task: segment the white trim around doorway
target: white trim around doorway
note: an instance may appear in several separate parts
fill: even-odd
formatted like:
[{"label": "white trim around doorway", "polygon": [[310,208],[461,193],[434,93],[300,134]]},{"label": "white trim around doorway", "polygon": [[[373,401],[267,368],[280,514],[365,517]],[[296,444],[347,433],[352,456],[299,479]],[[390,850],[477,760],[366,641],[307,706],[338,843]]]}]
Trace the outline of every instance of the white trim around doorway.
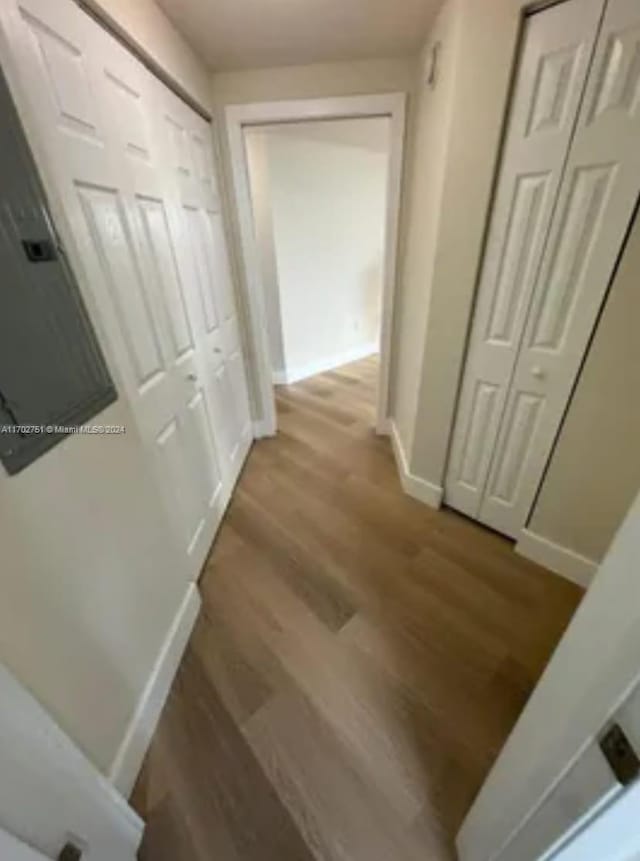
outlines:
[{"label": "white trim around doorway", "polygon": [[277,429],[276,411],[266,325],[265,300],[254,234],[250,187],[244,136],[244,127],[269,124],[317,120],[377,117],[389,116],[391,125],[387,195],[386,230],[380,345],[380,369],[376,415],[376,431],[387,434],[389,430],[389,380],[392,322],[396,279],[398,234],[405,126],[405,93],[384,94],[253,103],[227,106],[226,111],[226,128],[231,162],[233,187],[237,207],[241,254],[246,280],[249,329],[254,348],[257,395],[262,418],[254,427],[256,434],[262,436],[274,435]]}]

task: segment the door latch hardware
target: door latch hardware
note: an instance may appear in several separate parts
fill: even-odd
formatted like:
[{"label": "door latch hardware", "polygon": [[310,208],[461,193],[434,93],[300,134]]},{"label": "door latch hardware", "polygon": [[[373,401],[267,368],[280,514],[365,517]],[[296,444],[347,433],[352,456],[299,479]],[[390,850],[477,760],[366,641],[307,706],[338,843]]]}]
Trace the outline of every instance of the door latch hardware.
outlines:
[{"label": "door latch hardware", "polygon": [[619,783],[623,786],[627,786],[635,781],[640,775],[640,759],[620,725],[615,723],[601,738],[599,742],[602,751]]},{"label": "door latch hardware", "polygon": [[50,261],[57,259],[57,251],[55,245],[50,239],[28,240],[23,239],[22,244],[27,258],[30,262],[37,263]]},{"label": "door latch hardware", "polygon": [[83,851],[73,844],[71,843],[67,843],[57,857],[57,861],[81,861]]}]

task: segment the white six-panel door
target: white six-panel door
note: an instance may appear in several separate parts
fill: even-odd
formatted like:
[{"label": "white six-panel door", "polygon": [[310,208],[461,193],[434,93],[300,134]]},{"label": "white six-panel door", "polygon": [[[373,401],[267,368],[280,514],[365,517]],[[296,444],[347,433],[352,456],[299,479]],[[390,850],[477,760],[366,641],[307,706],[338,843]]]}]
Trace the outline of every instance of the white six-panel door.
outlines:
[{"label": "white six-panel door", "polygon": [[238,326],[226,255],[208,125],[155,78],[113,38],[69,0],[10,0],[1,14],[12,55],[38,127],[38,141],[50,167],[71,226],[97,313],[97,324],[118,383],[128,394],[153,472],[185,556],[187,577],[197,577],[250,441],[249,407],[239,339],[220,335],[220,345],[211,345],[212,319],[220,330],[223,320],[237,333]]},{"label": "white six-panel door", "polygon": [[[222,482],[208,408],[199,371],[198,349],[190,316],[189,298],[184,271],[180,224],[171,203],[159,138],[152,122],[156,112],[153,77],[120,45],[100,29],[94,31],[94,81],[98,105],[104,110],[103,124],[115,166],[124,213],[121,220],[131,233],[131,268],[137,266],[141,295],[146,295],[149,316],[155,316],[163,374],[168,384],[158,401],[159,413],[145,417],[144,430],[168,505],[175,512],[180,537],[194,572],[199,567],[211,541],[209,509],[220,507]],[[105,223],[94,202],[84,205],[94,244],[104,243]],[[135,394],[153,390],[160,380],[159,373],[140,382]],[[130,307],[131,293],[124,297],[122,321],[131,320]],[[111,270],[113,256],[106,250],[101,256],[105,271]],[[145,319],[130,337],[134,343],[144,330]],[[132,278],[120,282],[123,293],[132,285]],[[83,191],[83,203],[92,196]],[[109,117],[119,117],[115,123]]]},{"label": "white six-panel door", "polygon": [[251,429],[246,378],[238,318],[223,224],[219,191],[211,165],[212,145],[209,126],[174,95],[158,82],[157,86],[161,104],[163,126],[159,131],[166,142],[167,154],[177,196],[177,206],[181,210],[186,231],[186,246],[191,262],[190,268],[197,308],[199,340],[203,345],[203,358],[210,397],[223,454],[223,462],[234,479],[237,474],[251,437]]},{"label": "white six-panel door", "polygon": [[446,500],[451,505],[515,538],[526,521],[611,276],[640,187],[640,141],[637,112],[638,45],[633,0],[611,0],[601,29],[602,0],[569,0],[527,20],[521,61],[489,235],[453,441],[446,486]]}]

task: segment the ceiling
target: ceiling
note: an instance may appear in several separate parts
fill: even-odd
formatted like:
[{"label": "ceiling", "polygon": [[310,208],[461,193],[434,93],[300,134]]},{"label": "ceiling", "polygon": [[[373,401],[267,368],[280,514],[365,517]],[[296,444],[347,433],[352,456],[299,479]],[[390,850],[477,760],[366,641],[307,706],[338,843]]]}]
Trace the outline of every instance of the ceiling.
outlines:
[{"label": "ceiling", "polygon": [[358,59],[395,57],[418,51],[441,0],[155,0],[204,61],[215,71]]}]

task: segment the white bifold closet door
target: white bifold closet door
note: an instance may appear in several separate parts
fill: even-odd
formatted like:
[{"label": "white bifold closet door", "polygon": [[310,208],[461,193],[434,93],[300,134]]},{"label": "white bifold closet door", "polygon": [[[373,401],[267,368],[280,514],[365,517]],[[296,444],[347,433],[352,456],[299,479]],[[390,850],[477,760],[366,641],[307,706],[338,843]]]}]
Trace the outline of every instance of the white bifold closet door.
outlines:
[{"label": "white bifold closet door", "polygon": [[186,252],[191,262],[196,306],[194,317],[198,320],[199,338],[203,346],[204,370],[216,418],[216,428],[224,455],[223,460],[235,480],[241,466],[251,434],[249,404],[238,317],[234,298],[232,278],[223,225],[219,194],[212,165],[212,146],[208,124],[165,87],[157,81],[161,108],[162,125],[158,132],[166,142],[168,162],[175,182],[177,207],[181,214],[185,232]]},{"label": "white bifold closet door", "polygon": [[595,324],[640,191],[640,4],[634,0],[568,0],[527,19],[519,68],[498,182],[451,450],[445,498],[450,505],[514,538],[525,525]]},{"label": "white bifold closet door", "polygon": [[185,577],[196,578],[205,557],[251,439],[246,382],[216,184],[209,125],[170,91],[104,29],[69,0],[6,0],[0,13],[5,49],[28,103],[37,151],[44,159],[69,224],[92,314],[119,387],[127,392],[137,426],[126,431],[141,435],[149,463],[185,558]]}]

